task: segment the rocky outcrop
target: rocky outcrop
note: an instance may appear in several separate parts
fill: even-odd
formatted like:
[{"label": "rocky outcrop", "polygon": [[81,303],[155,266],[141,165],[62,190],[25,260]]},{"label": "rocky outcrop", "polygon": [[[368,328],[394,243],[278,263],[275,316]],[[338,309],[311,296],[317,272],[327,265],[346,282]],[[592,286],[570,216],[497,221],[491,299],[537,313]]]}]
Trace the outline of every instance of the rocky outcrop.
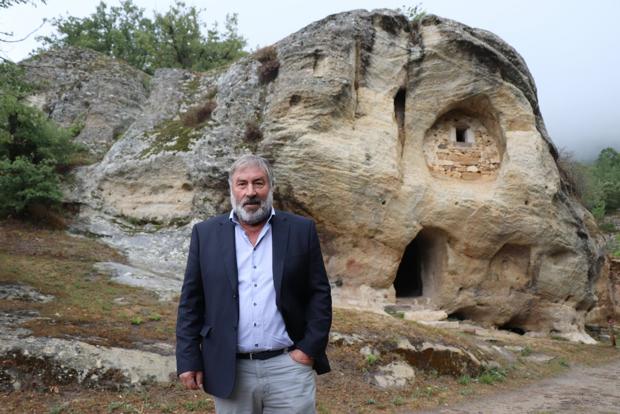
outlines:
[{"label": "rocky outcrop", "polygon": [[[66,198],[83,206],[77,226],[95,233],[105,226],[109,242],[127,251],[134,265],[179,279],[189,223],[229,209],[226,172],[233,159],[247,151],[262,154],[273,162],[277,176],[277,206],[313,217],[318,223],[327,269],[336,290],[353,292],[370,287],[387,300],[420,296],[454,317],[474,320],[514,330],[551,332],[573,338],[581,337],[585,314],[596,305],[595,285],[604,266],[603,243],[592,216],[566,192],[555,159],[557,152],[546,131],[537,101],[535,84],[520,54],[493,34],[433,15],[413,24],[394,11],[357,11],[332,15],[219,72],[194,73],[178,70],[159,70],[142,90],[146,75],[126,68],[122,80],[137,91],[130,100],[80,95],[78,87],[48,78],[51,91],[67,88],[65,96],[83,96],[92,109],[131,102],[125,122],[114,116],[105,129],[134,120],[98,163],[78,170]],[[54,74],[87,64],[79,60],[68,65],[62,51],[46,54]],[[155,253],[134,254],[128,237],[156,238]],[[59,99],[57,93],[45,95],[45,106],[77,114],[71,99]],[[93,141],[110,143],[107,133]],[[110,62],[110,71],[124,65]],[[90,130],[90,118],[86,117],[84,130]]]},{"label": "rocky outcrop", "polygon": [[142,105],[149,92],[150,76],[123,63],[88,49],[64,48],[43,53],[20,63],[26,69],[27,79],[38,86],[38,93],[30,97],[30,102],[42,109],[52,119],[64,127],[71,127],[77,135],[75,140],[84,145],[100,159],[110,147],[142,113]]}]

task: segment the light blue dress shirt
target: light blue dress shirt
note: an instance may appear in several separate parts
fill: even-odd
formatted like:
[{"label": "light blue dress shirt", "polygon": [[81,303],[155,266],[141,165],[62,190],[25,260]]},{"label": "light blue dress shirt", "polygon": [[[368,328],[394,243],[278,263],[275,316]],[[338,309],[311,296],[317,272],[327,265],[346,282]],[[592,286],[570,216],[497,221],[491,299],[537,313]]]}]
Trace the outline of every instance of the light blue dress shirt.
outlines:
[{"label": "light blue dress shirt", "polygon": [[256,352],[286,348],[293,344],[286,330],[282,316],[276,305],[276,294],[273,279],[273,267],[271,219],[276,213],[272,208],[271,216],[258,235],[256,246],[253,246],[232,210],[230,214],[230,219],[235,225],[235,241],[238,278],[239,306],[238,344],[238,352]]}]

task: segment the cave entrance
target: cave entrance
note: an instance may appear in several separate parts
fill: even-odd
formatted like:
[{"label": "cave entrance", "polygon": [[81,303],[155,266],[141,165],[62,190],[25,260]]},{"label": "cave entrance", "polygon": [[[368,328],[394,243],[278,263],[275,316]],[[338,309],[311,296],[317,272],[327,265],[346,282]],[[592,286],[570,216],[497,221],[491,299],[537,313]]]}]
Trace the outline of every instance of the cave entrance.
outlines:
[{"label": "cave entrance", "polygon": [[446,256],[446,235],[442,230],[430,228],[426,228],[421,230],[405,249],[394,281],[394,286],[397,298],[410,298],[423,296],[427,297],[432,296],[438,284],[443,269]]}]

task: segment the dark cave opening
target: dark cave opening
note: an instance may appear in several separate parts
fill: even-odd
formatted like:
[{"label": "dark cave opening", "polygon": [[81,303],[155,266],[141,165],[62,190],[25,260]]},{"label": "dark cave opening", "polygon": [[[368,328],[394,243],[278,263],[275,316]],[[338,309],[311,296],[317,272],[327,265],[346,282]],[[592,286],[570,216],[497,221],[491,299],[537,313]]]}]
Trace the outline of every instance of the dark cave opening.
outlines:
[{"label": "dark cave opening", "polygon": [[422,269],[421,251],[423,248],[419,235],[406,247],[398,269],[396,277],[394,281],[394,287],[396,291],[396,297],[412,297],[421,296],[423,293]]}]

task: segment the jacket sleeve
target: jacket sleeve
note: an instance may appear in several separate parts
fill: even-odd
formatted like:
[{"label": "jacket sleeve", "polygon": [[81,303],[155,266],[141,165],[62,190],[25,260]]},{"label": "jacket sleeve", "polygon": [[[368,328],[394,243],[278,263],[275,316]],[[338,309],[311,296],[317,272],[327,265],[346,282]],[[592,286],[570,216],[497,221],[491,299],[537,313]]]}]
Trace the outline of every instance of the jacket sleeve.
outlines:
[{"label": "jacket sleeve", "polygon": [[325,269],[315,224],[311,221],[309,239],[309,282],[308,286],[309,292],[309,300],[305,311],[306,327],[304,338],[295,345],[309,356],[316,358],[325,353],[328,341],[332,318],[331,290]]},{"label": "jacket sleeve", "polygon": [[201,340],[200,331],[203,325],[204,313],[204,298],[201,274],[199,237],[196,225],[193,226],[183,285],[179,302],[176,330],[176,347],[177,375],[189,371],[202,371],[203,367],[201,351]]}]

